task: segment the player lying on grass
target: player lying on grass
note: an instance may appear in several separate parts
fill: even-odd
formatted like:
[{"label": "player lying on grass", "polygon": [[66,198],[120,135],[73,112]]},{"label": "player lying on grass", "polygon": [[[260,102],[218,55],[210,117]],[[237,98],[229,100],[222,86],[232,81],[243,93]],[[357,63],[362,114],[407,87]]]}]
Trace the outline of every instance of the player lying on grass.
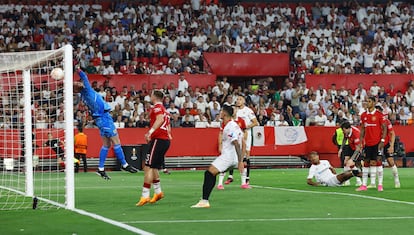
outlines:
[{"label": "player lying on grass", "polygon": [[[355,176],[360,176],[360,170],[354,170],[345,172],[337,175],[335,169],[330,165],[329,161],[325,160],[320,160],[317,152],[313,151],[308,155],[312,164],[309,170],[309,174],[307,178],[307,184],[313,186],[332,186],[330,187],[340,186],[346,181],[350,179]],[[312,180],[315,178],[316,182]]]},{"label": "player lying on grass", "polygon": [[191,207],[194,208],[210,208],[209,199],[210,195],[215,185],[216,181],[216,177],[220,172],[224,172],[231,167],[238,166],[240,173],[244,173],[244,167],[242,151],[241,147],[243,135],[243,133],[238,124],[232,119],[233,113],[233,107],[226,105],[224,105],[220,113],[221,119],[223,120],[224,126],[222,133],[222,148],[221,155],[215,159],[209,167],[204,174],[204,181],[202,191],[202,199],[196,204]]},{"label": "player lying on grass", "polygon": [[108,152],[112,144],[114,145],[113,147],[115,154],[117,158],[121,163],[122,169],[132,173],[136,173],[137,169],[130,165],[126,162],[124,153],[122,149],[120,139],[113,121],[112,117],[110,113],[110,108],[109,104],[104,101],[101,95],[98,94],[91,86],[88,79],[87,75],[82,71],[78,69],[78,73],[82,82],[74,82],[74,93],[80,93],[81,97],[91,113],[96,125],[98,126],[103,143],[99,155],[99,165],[98,169],[97,174],[101,176],[103,179],[110,180],[110,178],[106,173],[104,167],[105,161],[107,157]]}]

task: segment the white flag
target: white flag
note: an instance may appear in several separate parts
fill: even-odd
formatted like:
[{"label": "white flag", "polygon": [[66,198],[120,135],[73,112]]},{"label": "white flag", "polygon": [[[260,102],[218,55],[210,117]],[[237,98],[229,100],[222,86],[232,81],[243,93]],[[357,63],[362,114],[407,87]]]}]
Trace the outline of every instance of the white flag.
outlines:
[{"label": "white flag", "polygon": [[299,126],[295,127],[291,126],[285,126],[283,127],[275,127],[275,144],[278,145],[294,145],[303,143],[307,141],[307,138],[305,130],[303,126]]},{"label": "white flag", "polygon": [[262,126],[254,126],[252,132],[253,146],[264,146],[265,144],[265,140],[264,127]]}]

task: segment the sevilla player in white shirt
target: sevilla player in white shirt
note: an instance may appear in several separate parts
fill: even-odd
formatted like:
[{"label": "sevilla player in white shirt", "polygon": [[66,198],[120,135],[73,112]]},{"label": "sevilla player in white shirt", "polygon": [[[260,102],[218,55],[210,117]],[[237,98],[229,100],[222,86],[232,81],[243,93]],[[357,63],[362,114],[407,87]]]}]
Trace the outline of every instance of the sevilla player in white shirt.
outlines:
[{"label": "sevilla player in white shirt", "polygon": [[[236,100],[236,119],[241,117],[244,121],[246,126],[245,149],[243,149],[243,156],[245,157],[246,167],[245,172],[246,170],[246,184],[241,188],[249,188],[250,164],[250,153],[252,142],[252,128],[259,125],[258,121],[254,113],[250,108],[246,106],[246,101],[244,97],[242,96],[238,96]],[[225,183],[226,184],[230,184],[233,180],[233,171],[231,170],[230,169],[228,178]]]},{"label": "sevilla player in white shirt", "polygon": [[[320,160],[317,152],[313,151],[309,155],[310,160],[312,164],[309,170],[309,173],[307,179],[307,184],[313,186],[329,186],[333,187],[337,186],[341,186],[343,182],[347,181],[351,178],[360,174],[359,170],[347,171],[343,173],[337,175],[335,170],[327,160]],[[316,182],[313,179],[315,178]]]},{"label": "sevilla player in white shirt", "polygon": [[222,148],[221,155],[216,158],[205,172],[204,175],[204,181],[202,191],[202,199],[196,204],[191,207],[194,208],[210,208],[209,199],[210,195],[215,185],[216,181],[216,177],[220,172],[224,172],[231,167],[237,167],[242,174],[244,170],[243,156],[241,147],[243,138],[243,133],[238,124],[234,121],[232,117],[234,112],[232,106],[224,105],[220,113],[221,119],[223,120],[224,126],[222,133]]}]

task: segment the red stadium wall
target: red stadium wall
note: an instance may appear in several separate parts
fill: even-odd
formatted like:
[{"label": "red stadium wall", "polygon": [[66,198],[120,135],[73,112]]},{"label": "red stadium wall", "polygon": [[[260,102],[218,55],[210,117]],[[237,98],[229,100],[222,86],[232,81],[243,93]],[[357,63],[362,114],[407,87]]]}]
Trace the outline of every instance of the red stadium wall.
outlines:
[{"label": "red stadium wall", "polygon": [[[136,90],[140,90],[143,84],[147,84],[147,88],[150,89],[152,88],[152,84],[157,84],[157,88],[162,88],[164,84],[174,83],[177,88],[179,79],[178,75],[103,75],[90,74],[88,77],[91,83],[95,81],[101,86],[105,81],[109,81],[109,86],[118,88],[119,89],[126,85],[129,90],[129,86],[134,85]],[[209,85],[214,85],[216,80],[216,75],[208,74],[186,74],[185,77],[191,87],[206,87]],[[78,79],[78,75],[76,74],[74,79]]]},{"label": "red stadium wall", "polygon": [[362,83],[367,91],[368,91],[373,81],[377,81],[379,86],[384,86],[387,90],[392,82],[396,90],[400,90],[404,92],[407,88],[409,81],[414,79],[414,75],[408,74],[401,74],[379,75],[368,75],[346,74],[326,74],[321,75],[306,75],[306,83],[307,87],[317,89],[320,84],[326,89],[330,88],[331,84],[335,83],[338,90],[343,86],[347,89],[352,89],[353,92],[357,87],[358,83]]},{"label": "red stadium wall", "polygon": [[[337,156],[337,148],[330,141],[336,127],[306,127],[308,142],[305,144],[290,146],[276,146],[252,147],[251,155],[262,156],[306,155],[310,151],[318,151],[323,159],[329,159],[334,166],[339,166],[340,162]],[[167,153],[168,157],[181,156],[216,156],[218,153],[217,149],[218,145],[217,138],[219,129],[209,128],[205,129],[191,128],[175,128],[172,130],[173,136],[171,147]],[[122,144],[126,145],[145,144],[144,135],[148,129],[135,128],[133,129],[119,129]],[[85,129],[85,132],[88,136],[89,141],[88,152],[88,157],[98,157],[101,143],[98,129]],[[401,141],[405,144],[406,152],[414,152],[414,141],[409,141],[414,131],[414,126],[395,126],[394,128],[397,135],[401,137]],[[109,156],[113,156],[112,151]],[[92,142],[91,140],[97,140]]]},{"label": "red stadium wall", "polygon": [[249,76],[287,76],[289,72],[289,56],[287,53],[271,54],[257,54],[221,53],[204,53],[203,55],[206,63],[210,68],[213,73],[219,76],[236,76],[240,77]]}]

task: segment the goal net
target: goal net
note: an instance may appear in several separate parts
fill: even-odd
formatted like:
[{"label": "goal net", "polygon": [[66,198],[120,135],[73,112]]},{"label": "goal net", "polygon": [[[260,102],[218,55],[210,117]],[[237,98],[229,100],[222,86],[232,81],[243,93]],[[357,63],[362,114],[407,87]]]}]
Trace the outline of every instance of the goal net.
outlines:
[{"label": "goal net", "polygon": [[[30,52],[0,53],[0,210],[8,210],[27,209],[35,207],[40,209],[61,208],[74,209],[74,201],[73,118],[73,95],[72,88],[73,82],[72,47],[68,45],[56,50]],[[64,77],[60,79],[51,78],[50,73],[55,68],[60,68],[64,70]]]}]

